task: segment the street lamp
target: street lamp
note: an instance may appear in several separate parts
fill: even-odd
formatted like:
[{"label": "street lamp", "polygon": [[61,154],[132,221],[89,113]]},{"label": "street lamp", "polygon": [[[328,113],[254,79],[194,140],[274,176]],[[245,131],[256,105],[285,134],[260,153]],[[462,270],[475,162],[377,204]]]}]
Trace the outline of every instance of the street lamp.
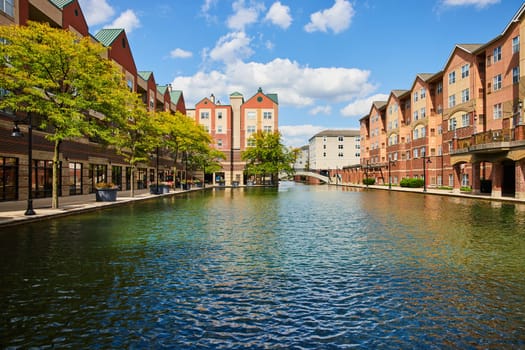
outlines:
[{"label": "street lamp", "polygon": [[423,161],[423,173],[424,187],[423,192],[427,192],[426,175],[426,166],[427,162],[428,164],[432,163],[431,158],[427,156],[424,153],[422,157]]},{"label": "street lamp", "polygon": [[[28,189],[27,206],[26,210],[24,214],[28,216],[36,214],[33,208],[32,185],[32,121],[32,117],[31,113],[27,113],[28,135],[28,167],[27,165],[28,173]],[[13,128],[11,136],[14,137],[23,137],[23,134],[20,129],[18,125],[18,121],[15,121],[15,125]]]},{"label": "street lamp", "polygon": [[365,174],[365,178],[366,188],[368,189],[369,182],[368,177],[368,173],[370,165],[370,161],[368,159],[366,162]]},{"label": "street lamp", "polygon": [[389,185],[389,189],[390,191],[392,187],[391,184],[391,166],[393,165],[395,166],[397,161],[389,159],[388,162],[388,175]]}]

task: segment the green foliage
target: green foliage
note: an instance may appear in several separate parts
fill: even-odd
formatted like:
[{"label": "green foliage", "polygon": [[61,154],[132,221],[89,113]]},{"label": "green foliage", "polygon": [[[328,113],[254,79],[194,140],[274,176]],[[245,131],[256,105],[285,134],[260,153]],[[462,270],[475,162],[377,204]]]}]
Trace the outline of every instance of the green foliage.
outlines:
[{"label": "green foliage", "polygon": [[366,185],[374,185],[376,180],[374,179],[376,178],[364,178],[363,180],[363,184]]},{"label": "green foliage", "polygon": [[416,188],[423,187],[424,185],[424,180],[420,178],[405,178],[400,181],[400,186],[403,187]]},{"label": "green foliage", "polygon": [[294,174],[293,165],[295,161],[297,152],[289,149],[284,146],[281,141],[281,134],[277,132],[272,133],[259,131],[251,136],[254,141],[255,146],[249,148],[242,153],[242,159],[247,162],[245,170],[247,174],[254,175],[264,175],[268,174],[275,175],[281,172],[285,172],[289,175]]},{"label": "green foliage", "polygon": [[46,138],[54,144],[53,169],[53,183],[52,208],[58,208],[58,195],[59,147],[62,141],[82,137],[96,137],[101,140],[108,140],[107,126],[113,122],[112,117],[121,115],[114,112],[120,108],[121,100],[118,96],[118,92],[126,87],[121,70],[111,61],[102,57],[106,49],[100,44],[94,43],[90,37],[81,37],[69,31],[50,27],[48,24],[30,22],[25,26],[0,26],[0,37],[4,39],[0,47],[0,86],[7,91],[0,101],[0,109],[10,109],[20,115],[31,113],[41,116],[39,125],[34,125],[47,131]]}]

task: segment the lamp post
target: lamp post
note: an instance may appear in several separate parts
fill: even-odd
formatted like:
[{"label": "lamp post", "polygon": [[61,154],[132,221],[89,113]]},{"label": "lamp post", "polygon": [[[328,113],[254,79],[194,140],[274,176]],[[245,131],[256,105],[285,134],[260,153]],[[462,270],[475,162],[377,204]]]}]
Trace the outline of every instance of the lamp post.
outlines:
[{"label": "lamp post", "polygon": [[[28,135],[28,164],[27,168],[28,172],[28,189],[27,206],[26,210],[24,214],[28,216],[36,214],[33,208],[32,183],[32,119],[31,113],[27,113]],[[18,122],[15,122],[15,126],[13,128],[11,136],[16,137],[23,137],[23,134],[18,126]]]},{"label": "lamp post", "polygon": [[157,145],[156,150],[156,189],[155,193],[158,194],[160,194],[161,193],[159,189],[159,148]]},{"label": "lamp post", "polygon": [[432,163],[430,157],[429,157],[424,154],[423,155],[422,157],[423,161],[423,173],[424,187],[423,192],[427,192],[426,175],[426,164],[429,163],[429,164]]},{"label": "lamp post", "polygon": [[368,179],[368,172],[370,165],[370,164],[369,160],[366,161],[365,176],[366,188],[368,189],[369,182]]},{"label": "lamp post", "polygon": [[389,189],[390,191],[392,187],[391,184],[391,166],[395,165],[397,161],[389,159],[388,162],[388,175],[389,185]]}]

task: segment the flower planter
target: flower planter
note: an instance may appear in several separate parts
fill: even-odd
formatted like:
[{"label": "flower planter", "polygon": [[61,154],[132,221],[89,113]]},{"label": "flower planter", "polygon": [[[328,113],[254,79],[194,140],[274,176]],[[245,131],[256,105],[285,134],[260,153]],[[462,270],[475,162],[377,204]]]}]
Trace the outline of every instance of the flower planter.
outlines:
[{"label": "flower planter", "polygon": [[162,184],[157,187],[157,185],[151,185],[150,188],[150,193],[153,194],[165,194],[169,193],[170,189],[171,188],[167,185]]},{"label": "flower planter", "polygon": [[116,189],[96,189],[96,201],[99,202],[111,202],[116,201],[118,189],[114,188]]}]

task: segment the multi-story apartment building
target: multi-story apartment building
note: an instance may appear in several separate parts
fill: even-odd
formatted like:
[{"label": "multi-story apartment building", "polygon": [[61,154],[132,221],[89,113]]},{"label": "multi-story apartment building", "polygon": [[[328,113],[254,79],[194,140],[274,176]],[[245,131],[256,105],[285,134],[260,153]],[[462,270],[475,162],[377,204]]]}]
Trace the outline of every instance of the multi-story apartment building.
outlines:
[{"label": "multi-story apartment building", "polygon": [[435,74],[418,74],[410,90],[398,90],[392,91],[387,102],[374,102],[368,115],[361,119],[361,163],[359,167],[345,168],[344,180],[355,183],[362,181],[363,177],[373,177],[380,183],[396,183],[404,177],[424,178],[428,186],[450,186],[457,192],[462,187],[470,187],[474,193],[489,192],[494,196],[506,196],[525,198],[525,121],[523,117],[523,105],[525,97],[525,81],[521,78],[525,62],[520,35],[525,32],[525,4],[522,5],[502,33],[486,44],[464,44],[455,46],[442,71]]},{"label": "multi-story apartment building", "polygon": [[217,101],[213,94],[208,98],[204,98],[196,104],[194,111],[190,111],[188,115],[194,117],[198,123],[204,127],[211,135],[216,148],[224,153],[226,158],[222,163],[222,170],[214,174],[212,179],[215,183],[219,182],[228,185],[244,185],[247,180],[244,175],[245,163],[241,158],[242,152],[247,148],[253,146],[251,136],[258,131],[269,132],[278,131],[278,94],[265,94],[260,87],[255,95],[245,101],[243,95],[238,92],[230,93],[230,105],[224,105]]},{"label": "multi-story apartment building", "polygon": [[[63,142],[60,149],[60,191],[62,196],[86,194],[94,191],[97,182],[112,182],[119,185],[121,189],[129,189],[133,181],[137,189],[144,188],[158,177],[162,179],[173,171],[173,161],[167,154],[152,155],[152,161],[140,164],[132,180],[131,169],[120,155],[113,151],[104,148],[94,140],[80,139]],[[30,175],[32,179],[32,198],[51,196],[51,185],[53,148],[45,138],[46,132],[33,127],[31,175],[29,169],[28,139],[10,137],[14,124],[14,117],[8,113],[0,112],[0,136],[3,140],[0,144],[0,201],[16,200],[28,197],[29,190],[27,180]],[[158,86],[152,73],[137,71],[132,52],[124,30],[120,29],[104,29],[90,37],[107,47],[105,55],[120,66],[130,89],[142,95],[144,102],[150,110],[161,110],[186,112],[182,91],[172,90],[170,86]],[[0,25],[26,24],[28,20],[48,23],[53,27],[67,29],[81,36],[90,36],[88,27],[78,0],[61,1],[57,0],[15,0],[0,2]],[[21,126],[22,131],[27,131],[27,126]],[[158,155],[159,161],[153,160]]]},{"label": "multi-story apartment building", "polygon": [[326,130],[318,133],[309,139],[309,170],[326,171],[330,169],[343,169],[343,167],[359,164],[361,143],[360,145],[360,134],[359,130]]}]

